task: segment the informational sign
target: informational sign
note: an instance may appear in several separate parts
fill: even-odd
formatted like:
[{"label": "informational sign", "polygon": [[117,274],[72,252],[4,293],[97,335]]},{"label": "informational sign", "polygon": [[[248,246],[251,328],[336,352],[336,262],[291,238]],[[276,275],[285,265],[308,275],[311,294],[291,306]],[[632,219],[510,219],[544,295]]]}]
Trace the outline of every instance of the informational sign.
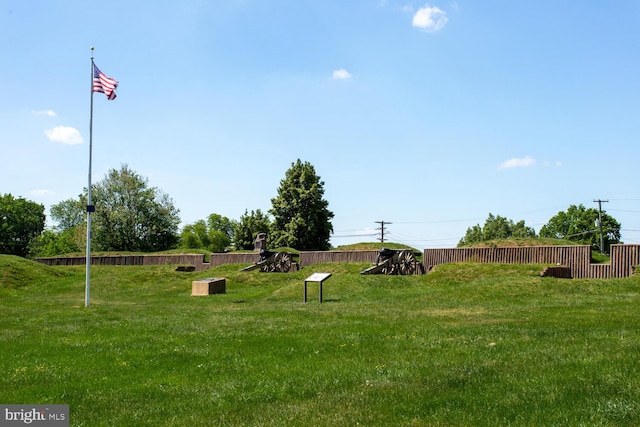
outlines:
[{"label": "informational sign", "polygon": [[328,278],[333,274],[330,273],[313,273],[312,275],[308,277],[305,281],[310,282],[321,282]]},{"label": "informational sign", "polygon": [[319,302],[322,303],[323,299],[323,293],[322,289],[323,281],[330,277],[331,277],[331,273],[316,272],[307,278],[304,283],[304,302],[307,303],[307,282],[319,282]]}]

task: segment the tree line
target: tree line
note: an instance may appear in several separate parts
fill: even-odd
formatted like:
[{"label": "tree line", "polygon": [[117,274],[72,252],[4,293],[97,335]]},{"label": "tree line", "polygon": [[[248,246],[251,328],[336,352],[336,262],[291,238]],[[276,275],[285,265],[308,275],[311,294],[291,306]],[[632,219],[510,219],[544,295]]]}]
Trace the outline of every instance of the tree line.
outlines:
[{"label": "tree line", "polygon": [[[170,197],[127,166],[110,170],[102,180],[92,186],[92,198],[95,208],[92,219],[92,250],[99,252],[155,252],[178,248],[191,249],[202,249],[212,252],[253,249],[257,233],[268,232],[271,247],[290,247],[302,250],[329,250],[333,215],[324,196],[324,183],[311,164],[297,159],[286,172],[271,203],[271,208],[265,212],[260,209],[246,210],[237,221],[212,212],[207,218],[180,227],[179,211]],[[50,229],[45,229],[46,218],[43,205],[7,194],[0,196],[0,253],[36,258],[85,251],[86,236],[87,188],[76,199],[69,199],[51,206],[50,215],[56,225]],[[571,205],[567,210],[560,212],[541,228],[539,235],[523,221],[514,222],[510,219],[490,214],[482,227],[478,224],[467,229],[465,236],[459,241],[458,246],[466,246],[497,239],[540,237],[564,239],[591,246],[607,254],[611,244],[620,243],[620,223],[605,212],[579,205]],[[600,230],[603,230],[601,248]]]},{"label": "tree line", "polygon": [[621,225],[617,220],[603,211],[599,211],[593,208],[587,208],[583,205],[570,205],[566,211],[560,211],[541,227],[538,235],[533,228],[526,226],[524,221],[515,222],[499,215],[495,217],[491,212],[482,227],[478,224],[467,229],[465,236],[459,241],[458,246],[467,246],[493,240],[515,238],[534,238],[539,237],[543,238],[564,239],[584,245],[589,245],[603,253],[609,253],[610,245],[620,243],[621,233],[620,234]]},{"label": "tree line", "polygon": [[[179,211],[169,196],[157,187],[151,187],[146,179],[125,165],[109,171],[104,179],[92,185],[92,200],[95,210],[92,216],[92,250],[98,252],[154,252],[180,248],[191,249],[203,249],[213,252],[221,252],[231,249],[253,249],[256,235],[267,231],[272,247],[286,246],[304,250],[329,250],[333,215],[324,196],[324,183],[311,164],[297,159],[287,171],[277,190],[277,196],[272,199],[272,208],[265,212],[258,209],[244,212],[239,220],[233,220],[216,213],[179,229],[180,222]],[[0,253],[31,257],[44,257],[85,251],[86,242],[87,188],[77,198],[65,200],[50,207],[50,215],[56,226],[45,230],[44,206],[9,194],[0,197]]]}]

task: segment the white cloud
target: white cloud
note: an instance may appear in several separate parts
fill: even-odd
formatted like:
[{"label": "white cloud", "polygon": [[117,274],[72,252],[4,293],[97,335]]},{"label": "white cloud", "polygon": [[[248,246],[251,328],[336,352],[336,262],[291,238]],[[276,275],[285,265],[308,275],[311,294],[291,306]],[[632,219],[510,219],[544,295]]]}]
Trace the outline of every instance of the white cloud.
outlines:
[{"label": "white cloud", "polygon": [[499,169],[506,169],[532,166],[536,164],[535,160],[529,156],[521,158],[513,158],[505,161],[500,164]]},{"label": "white cloud", "polygon": [[432,7],[427,4],[422,8],[417,11],[413,17],[412,23],[414,27],[417,27],[427,32],[435,32],[441,30],[446,24],[448,21],[447,14],[436,6]]},{"label": "white cloud", "polygon": [[37,190],[32,190],[28,193],[33,196],[51,196],[55,195],[55,192],[51,190],[41,189],[35,189]]},{"label": "white cloud", "polygon": [[41,110],[39,111],[32,111],[32,114],[37,115],[45,115],[50,117],[54,117],[58,115],[52,110]]},{"label": "white cloud", "polygon": [[352,76],[347,70],[343,69],[339,69],[334,71],[333,72],[333,79],[338,79],[342,80],[351,78]]},{"label": "white cloud", "polygon": [[552,167],[550,166],[558,167],[562,167],[562,163],[561,161],[557,161],[553,162],[546,160],[548,161],[544,161],[543,164],[546,167]]},{"label": "white cloud", "polygon": [[83,138],[78,130],[72,127],[58,126],[49,130],[45,131],[45,135],[53,142],[59,142],[70,145],[80,144],[83,142]]}]

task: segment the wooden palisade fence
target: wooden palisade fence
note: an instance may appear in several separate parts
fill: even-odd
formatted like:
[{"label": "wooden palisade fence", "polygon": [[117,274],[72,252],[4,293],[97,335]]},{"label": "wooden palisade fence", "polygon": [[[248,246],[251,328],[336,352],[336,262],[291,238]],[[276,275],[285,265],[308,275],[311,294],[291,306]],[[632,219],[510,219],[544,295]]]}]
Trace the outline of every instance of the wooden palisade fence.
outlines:
[{"label": "wooden palisade fence", "polygon": [[640,265],[640,245],[626,245],[620,244],[610,246],[610,264],[591,264],[591,248],[587,246],[543,246],[521,247],[429,249],[424,249],[423,263],[427,269],[436,265],[445,263],[470,262],[514,264],[548,264],[569,267],[572,278],[619,278],[631,276],[636,265]]},{"label": "wooden palisade fence", "polygon": [[[571,278],[618,278],[627,277],[633,274],[635,266],[640,264],[640,245],[628,245],[620,244],[610,246],[610,264],[591,264],[591,250],[589,246],[538,246],[524,247],[424,249],[422,262],[427,271],[432,267],[441,264],[467,262],[513,264],[543,264],[568,267]],[[225,264],[251,264],[257,261],[259,255],[255,253],[213,253],[207,263],[203,254],[161,254],[92,256],[92,265],[191,265],[198,271]],[[365,263],[374,263],[378,253],[376,249],[362,251],[301,251],[299,257],[300,268],[314,264],[332,262]],[[37,258],[36,261],[49,265],[85,265],[85,256],[79,257],[61,257]]]},{"label": "wooden palisade fence", "polygon": [[[205,255],[201,254],[143,254],[139,255],[91,255],[91,265],[129,265],[133,266],[154,265],[192,265],[197,271],[209,268],[210,264],[205,261]],[[48,265],[62,265],[66,266],[79,265],[86,265],[86,260],[85,256],[77,256],[75,257],[58,257],[36,258],[35,261]]]}]

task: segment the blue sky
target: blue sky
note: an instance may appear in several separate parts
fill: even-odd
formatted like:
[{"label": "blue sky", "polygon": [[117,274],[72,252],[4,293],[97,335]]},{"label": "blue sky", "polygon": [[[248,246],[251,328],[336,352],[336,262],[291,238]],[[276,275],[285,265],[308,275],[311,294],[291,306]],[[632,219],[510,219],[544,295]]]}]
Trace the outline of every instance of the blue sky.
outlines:
[{"label": "blue sky", "polygon": [[268,210],[287,169],[298,159],[312,163],[325,184],[325,198],[335,215],[333,245],[376,240],[380,221],[388,222],[386,238],[419,248],[455,246],[470,226],[483,223],[491,212],[539,229],[553,216],[573,204],[597,208],[596,199],[609,200],[601,206],[621,223],[625,243],[640,243],[640,196],[638,171],[640,123],[640,2],[636,0],[605,1],[457,1],[335,0],[190,0],[172,1],[0,0],[0,154],[0,193],[10,193],[48,206],[79,195],[87,185],[92,45],[99,69],[119,81],[118,98],[110,102],[100,93],[94,95],[93,183],[103,179],[108,171],[126,164],[172,198],[184,225],[217,213],[236,220],[247,210]]}]

